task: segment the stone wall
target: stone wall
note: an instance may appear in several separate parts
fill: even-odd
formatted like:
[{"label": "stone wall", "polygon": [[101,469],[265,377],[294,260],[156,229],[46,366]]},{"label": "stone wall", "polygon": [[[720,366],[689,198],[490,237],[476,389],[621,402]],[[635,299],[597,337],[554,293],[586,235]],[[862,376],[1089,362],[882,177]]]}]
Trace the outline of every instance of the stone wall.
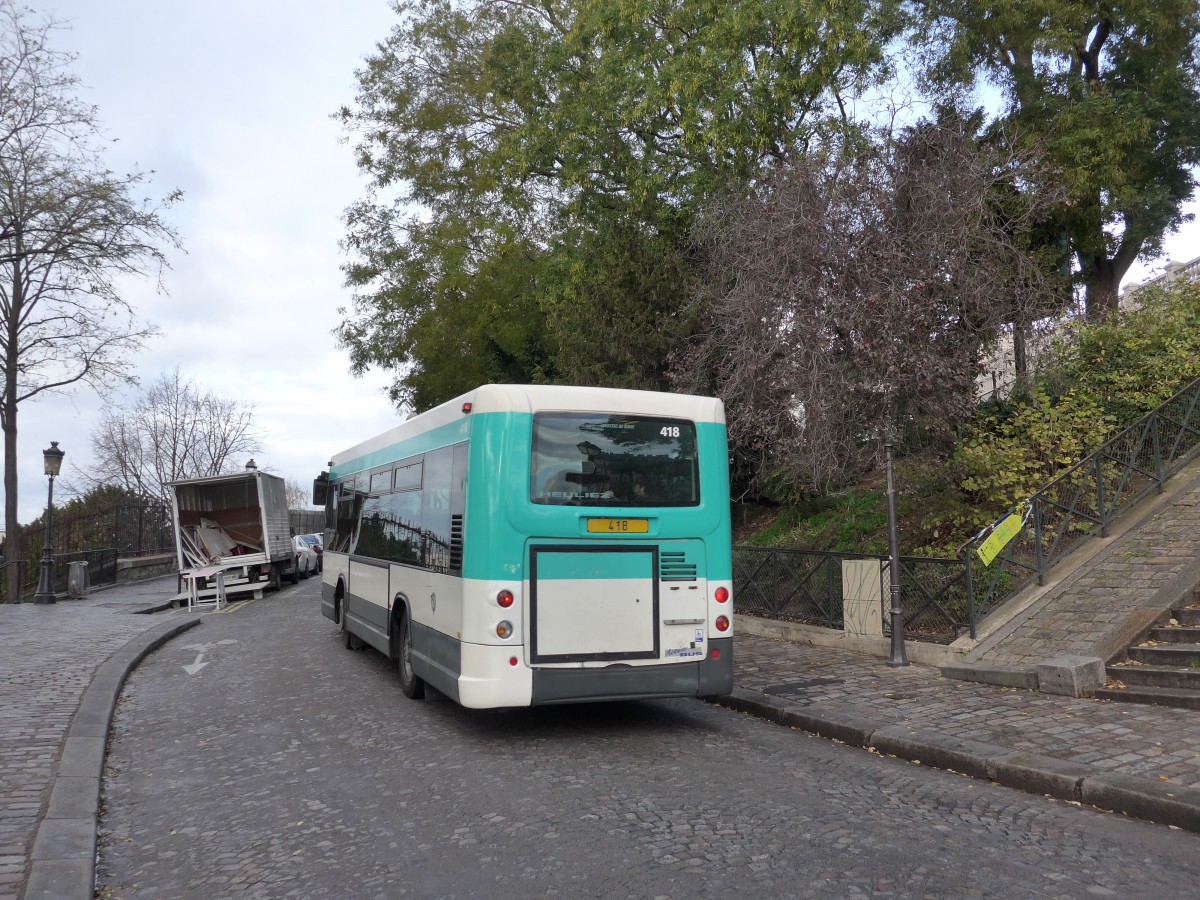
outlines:
[{"label": "stone wall", "polygon": [[174,553],[117,559],[117,584],[126,584],[148,580],[177,573],[177,561]]}]

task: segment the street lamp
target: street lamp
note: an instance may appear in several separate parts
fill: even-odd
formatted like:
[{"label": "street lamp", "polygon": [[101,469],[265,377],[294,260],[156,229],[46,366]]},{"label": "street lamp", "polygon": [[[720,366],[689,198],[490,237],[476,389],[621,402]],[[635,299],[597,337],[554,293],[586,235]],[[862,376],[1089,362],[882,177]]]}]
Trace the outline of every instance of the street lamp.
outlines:
[{"label": "street lamp", "polygon": [[901,602],[900,568],[893,473],[893,448],[890,442],[885,444],[886,464],[886,491],[888,524],[891,613],[891,655],[887,665],[894,667],[900,667],[909,665],[906,654],[904,623]]},{"label": "street lamp", "polygon": [[45,538],[37,591],[33,599],[34,604],[52,604],[56,602],[54,589],[53,556],[51,541],[54,478],[60,473],[63,458],[65,454],[58,446],[58,441],[52,441],[50,448],[43,451],[44,461],[44,469],[49,481],[48,498],[45,522]]}]

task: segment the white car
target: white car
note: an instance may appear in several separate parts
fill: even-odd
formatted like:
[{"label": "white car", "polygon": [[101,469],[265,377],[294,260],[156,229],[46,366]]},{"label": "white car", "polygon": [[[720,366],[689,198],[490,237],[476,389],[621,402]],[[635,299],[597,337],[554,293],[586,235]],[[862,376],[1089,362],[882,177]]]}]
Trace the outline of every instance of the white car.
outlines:
[{"label": "white car", "polygon": [[307,578],[319,571],[320,558],[311,545],[304,540],[304,536],[294,536],[292,539],[293,551],[296,557],[296,570],[300,578]]},{"label": "white car", "polygon": [[315,572],[323,572],[323,566],[322,556],[323,550],[323,535],[319,534],[305,534],[297,537],[297,540],[303,541],[311,548],[316,555],[317,561],[315,568]]}]

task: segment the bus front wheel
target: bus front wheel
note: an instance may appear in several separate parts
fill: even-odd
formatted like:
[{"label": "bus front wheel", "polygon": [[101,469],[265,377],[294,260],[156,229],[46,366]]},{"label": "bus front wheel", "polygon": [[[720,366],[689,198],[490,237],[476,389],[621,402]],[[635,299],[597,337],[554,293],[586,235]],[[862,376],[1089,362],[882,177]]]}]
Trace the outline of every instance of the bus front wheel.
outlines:
[{"label": "bus front wheel", "polygon": [[423,680],[414,673],[412,666],[412,634],[408,614],[401,614],[398,625],[397,648],[397,665],[403,693],[410,699],[423,699],[425,686]]}]

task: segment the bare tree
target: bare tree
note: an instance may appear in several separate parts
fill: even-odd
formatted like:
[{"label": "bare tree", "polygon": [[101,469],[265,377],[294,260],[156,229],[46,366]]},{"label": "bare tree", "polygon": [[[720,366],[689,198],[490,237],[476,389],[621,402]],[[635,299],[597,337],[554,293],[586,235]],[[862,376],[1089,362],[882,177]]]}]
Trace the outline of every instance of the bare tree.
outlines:
[{"label": "bare tree", "polygon": [[923,124],[893,138],[848,138],[827,151],[784,166],[751,196],[715,208],[699,235],[708,265],[707,287],[696,302],[704,324],[700,340],[674,360],[677,383],[684,389],[717,393],[726,401],[730,441],[750,488],[818,494],[853,479],[873,466],[880,440],[942,442],[973,407],[981,354],[1007,321],[1031,321],[1056,289],[1047,265],[1024,249],[1022,236],[1042,220],[1058,193],[1031,160],[980,151],[963,122]]},{"label": "bare tree", "polygon": [[108,409],[91,437],[96,463],[84,473],[90,483],[117,485],[145,497],[157,497],[168,503],[170,495],[164,485],[173,480],[222,474],[240,469],[248,456],[261,450],[260,438],[254,428],[253,407],[232,399],[221,398],[180,377],[179,371],[163,375],[130,403]]},{"label": "bare tree", "polygon": [[289,510],[300,510],[317,509],[312,504],[312,494],[311,485],[307,486],[292,478],[286,478],[285,483],[285,492]]},{"label": "bare tree", "polygon": [[[178,238],[160,217],[163,208],[179,198],[174,192],[160,205],[133,195],[147,178],[143,172],[118,175],[103,166],[97,111],[74,96],[78,81],[69,71],[72,56],[51,49],[50,38],[59,25],[53,18],[34,23],[12,0],[0,0],[0,364],[4,366],[0,418],[4,434],[5,527],[10,558],[19,558],[18,500],[17,465],[18,409],[22,403],[43,393],[85,384],[101,390],[126,374],[128,358],[155,329],[138,322],[131,307],[120,295],[116,281],[121,276],[160,274],[165,264],[163,245],[178,246]],[[16,572],[12,572],[9,596],[17,596]]]}]

